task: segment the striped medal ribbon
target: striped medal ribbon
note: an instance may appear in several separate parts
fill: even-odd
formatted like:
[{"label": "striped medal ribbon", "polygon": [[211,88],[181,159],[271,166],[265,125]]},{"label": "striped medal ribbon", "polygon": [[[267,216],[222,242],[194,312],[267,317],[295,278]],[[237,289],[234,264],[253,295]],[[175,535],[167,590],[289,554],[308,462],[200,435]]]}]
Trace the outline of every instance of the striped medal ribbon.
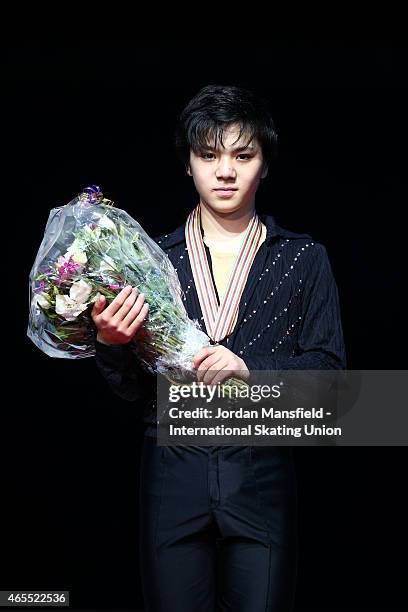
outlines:
[{"label": "striped medal ribbon", "polygon": [[185,227],[185,234],[189,258],[202,312],[209,337],[217,342],[230,334],[233,328],[236,313],[238,309],[241,296],[245,286],[250,269],[258,248],[262,233],[262,224],[255,210],[244,234],[243,241],[229,276],[225,292],[219,307],[208,262],[200,227],[201,209],[200,202],[188,216]]}]

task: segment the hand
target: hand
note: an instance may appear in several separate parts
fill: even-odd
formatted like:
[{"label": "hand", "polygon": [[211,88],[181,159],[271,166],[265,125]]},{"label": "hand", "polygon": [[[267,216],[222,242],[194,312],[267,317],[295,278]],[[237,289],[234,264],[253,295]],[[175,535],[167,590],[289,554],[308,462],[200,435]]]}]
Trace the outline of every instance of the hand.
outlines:
[{"label": "hand", "polygon": [[106,298],[101,295],[94,305],[91,315],[98,331],[97,336],[97,340],[104,344],[125,344],[129,342],[142,326],[148,312],[148,304],[144,302],[145,297],[143,293],[137,297],[138,290],[129,286],[123,288],[106,309]]},{"label": "hand", "polygon": [[197,371],[197,381],[202,382],[207,385],[215,385],[220,382],[231,377],[235,376],[245,380],[249,379],[250,373],[244,361],[234,353],[222,345],[202,348],[196,355],[193,360],[193,366]]}]

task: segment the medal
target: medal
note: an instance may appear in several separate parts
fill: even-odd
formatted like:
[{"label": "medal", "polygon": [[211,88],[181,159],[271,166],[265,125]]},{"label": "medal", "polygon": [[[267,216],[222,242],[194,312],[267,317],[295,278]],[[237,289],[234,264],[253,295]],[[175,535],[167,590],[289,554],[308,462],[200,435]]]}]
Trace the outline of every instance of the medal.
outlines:
[{"label": "medal", "polygon": [[244,234],[242,243],[229,276],[225,292],[220,304],[218,306],[214,285],[211,274],[200,227],[201,209],[200,202],[189,215],[185,227],[185,235],[190,263],[197,292],[208,335],[213,340],[217,342],[230,334],[233,328],[235,317],[238,310],[240,299],[245,286],[250,269],[258,248],[262,233],[262,224],[255,210]]}]

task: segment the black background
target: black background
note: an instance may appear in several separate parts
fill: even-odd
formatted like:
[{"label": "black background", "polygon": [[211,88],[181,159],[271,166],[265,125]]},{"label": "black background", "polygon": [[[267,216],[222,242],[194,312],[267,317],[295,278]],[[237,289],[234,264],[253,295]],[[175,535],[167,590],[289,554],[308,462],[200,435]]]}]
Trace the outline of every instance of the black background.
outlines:
[{"label": "black background", "polygon": [[[54,360],[44,355],[26,338],[28,274],[41,241],[49,209],[66,203],[88,184],[101,184],[105,195],[136,218],[151,236],[174,230],[199,201],[193,185],[173,152],[172,134],[178,112],[199,89],[209,83],[240,85],[267,97],[279,132],[279,158],[257,192],[257,209],[273,214],[280,225],[293,231],[306,232],[326,246],[339,290],[349,369],[403,369],[406,365],[404,339],[406,323],[406,225],[403,217],[407,199],[406,157],[407,137],[407,48],[389,41],[249,42],[239,54],[228,55],[229,62],[203,45],[181,44],[143,45],[105,40],[104,44],[11,46],[2,49],[2,125],[6,172],[3,176],[2,230],[7,256],[3,252],[3,395],[1,423],[2,462],[1,589],[70,589],[73,609],[125,609],[142,607],[138,570],[137,499],[140,434],[137,407],[110,394],[93,361]],[[406,507],[403,497],[407,469],[405,447],[295,448],[299,488],[300,558],[296,610],[393,610],[408,605]]]}]

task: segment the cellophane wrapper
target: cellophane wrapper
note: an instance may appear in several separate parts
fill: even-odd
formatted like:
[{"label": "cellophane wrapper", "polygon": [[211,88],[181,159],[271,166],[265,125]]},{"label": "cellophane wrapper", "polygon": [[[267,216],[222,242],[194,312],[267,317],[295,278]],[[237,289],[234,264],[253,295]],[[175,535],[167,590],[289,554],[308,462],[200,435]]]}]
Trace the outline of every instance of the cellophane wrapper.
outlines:
[{"label": "cellophane wrapper", "polygon": [[128,213],[114,206],[112,202],[105,199],[97,185],[85,190],[66,205],[55,208],[50,211],[43,239],[32,267],[29,279],[29,320],[27,334],[36,346],[51,357],[75,359],[95,356],[96,328],[91,316],[93,305],[100,294],[106,295],[108,303],[126,286],[130,285],[145,295],[149,310],[143,326],[136,334],[130,344],[143,368],[153,373],[160,372],[174,381],[192,381],[196,374],[191,362],[198,350],[211,344],[209,337],[200,328],[198,321],[189,318],[183,303],[183,292],[175,269],[166,254],[158,245]]}]

